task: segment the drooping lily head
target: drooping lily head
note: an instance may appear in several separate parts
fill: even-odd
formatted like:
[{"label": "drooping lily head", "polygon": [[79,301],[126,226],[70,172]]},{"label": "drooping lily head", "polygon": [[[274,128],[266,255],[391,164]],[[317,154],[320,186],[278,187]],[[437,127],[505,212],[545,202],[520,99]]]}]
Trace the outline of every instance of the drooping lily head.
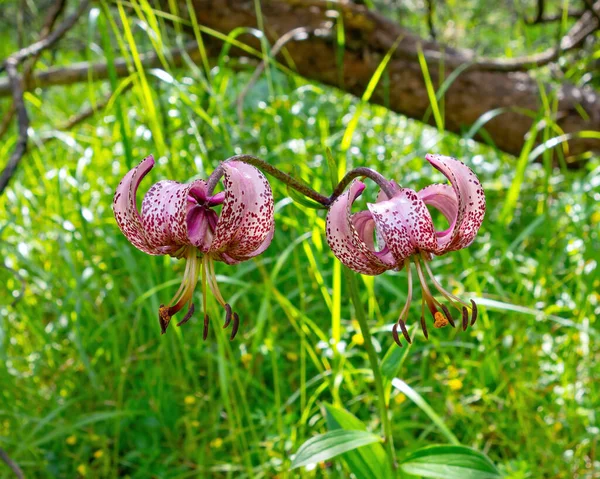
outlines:
[{"label": "drooping lily head", "polygon": [[[447,306],[434,298],[427,284],[425,276],[425,271],[438,292],[461,313],[463,329],[476,321],[477,307],[473,301],[469,304],[445,290],[435,278],[428,263],[434,255],[440,255],[467,247],[473,242],[482,223],[486,208],[484,192],[480,182],[474,172],[462,162],[446,156],[428,154],[426,158],[431,165],[447,177],[451,184],[433,184],[417,192],[412,189],[399,187],[393,180],[389,182],[388,195],[381,190],[375,203],[367,204],[368,210],[352,213],[351,206],[366,187],[362,182],[355,179],[346,192],[331,205],[327,216],[326,235],[328,243],[338,259],[348,267],[362,274],[377,275],[391,269],[399,270],[406,266],[408,273],[408,298],[393,329],[394,340],[401,346],[397,330],[399,326],[407,342],[411,341],[407,331],[405,322],[409,312],[412,295],[411,263],[415,265],[423,292],[422,311],[425,304],[434,316],[434,327],[454,326],[454,321]],[[427,206],[437,209],[448,221],[449,227],[443,230],[436,230]],[[423,313],[421,314],[421,326],[426,337],[428,333]]]},{"label": "drooping lily head", "polygon": [[172,317],[187,304],[188,312],[178,326],[189,320],[194,310],[192,298],[198,279],[201,274],[204,306],[204,339],[208,331],[208,317],[206,313],[206,295],[207,285],[226,312],[225,328],[233,318],[232,340],[236,333],[240,318],[224,300],[219,290],[215,276],[214,261],[235,264],[249,259],[263,252],[270,245],[274,230],[274,209],[272,192],[269,183],[261,172],[253,166],[237,161],[227,161],[222,163],[217,171],[223,175],[224,191],[216,194],[212,192],[215,181],[207,182],[200,179],[185,184],[169,180],[159,181],[150,188],[143,199],[141,212],[137,209],[136,195],[139,184],[156,163],[151,154],[125,175],[116,190],[113,203],[115,217],[121,231],[134,246],[147,254],[156,255],[168,254],[174,257],[187,259],[182,284],[169,304],[159,308],[159,318],[162,334],[166,331]]}]

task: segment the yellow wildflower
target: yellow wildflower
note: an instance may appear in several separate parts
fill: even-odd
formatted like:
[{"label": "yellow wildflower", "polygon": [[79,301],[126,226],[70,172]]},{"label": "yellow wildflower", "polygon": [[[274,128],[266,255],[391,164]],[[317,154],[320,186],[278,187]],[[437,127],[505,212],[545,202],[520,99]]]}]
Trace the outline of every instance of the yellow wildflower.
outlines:
[{"label": "yellow wildflower", "polygon": [[463,385],[462,381],[459,379],[451,379],[448,381],[448,385],[451,390],[456,391],[462,389]]}]

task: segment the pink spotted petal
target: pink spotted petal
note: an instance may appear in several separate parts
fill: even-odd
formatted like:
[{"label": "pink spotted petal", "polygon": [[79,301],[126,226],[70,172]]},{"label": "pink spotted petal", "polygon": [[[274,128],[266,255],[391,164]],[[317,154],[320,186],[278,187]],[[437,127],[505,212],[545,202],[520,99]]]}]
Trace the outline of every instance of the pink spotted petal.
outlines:
[{"label": "pink spotted petal", "polygon": [[[463,163],[447,156],[429,154],[425,157],[431,164],[448,178],[455,193],[457,202],[457,211],[454,221],[450,222],[453,229],[447,239],[442,237],[442,245],[435,253],[439,254],[449,251],[456,250],[466,247],[472,243],[476,236],[484,218],[486,207],[484,192],[479,180],[473,171]],[[451,208],[446,205],[446,209]]]},{"label": "pink spotted petal", "polygon": [[273,227],[261,245],[249,255],[240,255],[224,253],[221,253],[218,259],[230,265],[236,264],[250,259],[261,254],[267,249],[271,242],[273,238],[274,232],[274,227]]},{"label": "pink spotted petal", "polygon": [[160,248],[166,253],[173,254],[183,246],[188,245],[201,246],[204,238],[198,234],[198,230],[206,230],[201,226],[194,225],[194,244],[188,236],[188,220],[195,223],[206,220],[204,215],[191,214],[188,219],[188,212],[193,212],[195,201],[190,199],[190,190],[194,191],[194,196],[199,198],[206,197],[206,183],[202,180],[197,180],[190,183],[184,184],[169,180],[163,180],[153,185],[144,198],[142,204],[142,222],[147,239],[153,247]]},{"label": "pink spotted petal", "polygon": [[437,241],[433,224],[430,214],[426,206],[414,190],[406,188],[400,188],[396,194],[389,200],[367,205],[373,216],[377,229],[400,268],[403,264],[405,259],[421,250],[434,252],[437,248]]},{"label": "pink spotted petal", "polygon": [[216,225],[214,239],[209,252],[216,257],[221,253],[225,253],[234,259],[239,258],[248,259],[264,251],[271,241],[274,224],[274,204],[271,188],[265,176],[256,168],[243,162],[231,161],[223,163],[225,195],[221,214]]},{"label": "pink spotted petal", "polygon": [[[377,230],[371,211],[365,210],[354,214],[350,217],[355,227],[360,239],[364,242],[368,249],[372,252],[381,260],[386,264],[394,265],[395,261],[391,253],[385,244],[385,242]],[[375,235],[377,238],[377,247],[375,243]]]},{"label": "pink spotted petal", "polygon": [[458,209],[458,201],[454,190],[451,185],[443,184],[434,184],[424,188],[418,192],[418,196],[425,204],[433,207],[441,212],[449,223],[449,227],[442,231],[436,231],[438,242],[438,250],[443,250],[451,239],[457,217]]},{"label": "pink spotted petal", "polygon": [[151,155],[140,162],[140,164],[128,172],[117,187],[113,201],[113,206],[115,218],[120,229],[130,242],[138,249],[148,254],[155,255],[162,254],[162,250],[158,249],[147,240],[142,223],[142,219],[138,211],[136,201],[136,195],[138,187],[141,181],[153,167],[155,163],[153,156]]},{"label": "pink spotted petal", "polygon": [[[351,215],[351,208],[352,204],[365,188],[364,184],[358,180],[354,180],[347,191],[338,197],[331,206],[327,215],[326,226],[326,239],[335,256],[347,267],[362,274],[371,275],[377,275],[395,266],[395,262],[388,256],[384,254],[380,256],[375,252],[372,236],[368,239],[368,219],[366,214]],[[360,234],[356,227],[360,228]]]}]

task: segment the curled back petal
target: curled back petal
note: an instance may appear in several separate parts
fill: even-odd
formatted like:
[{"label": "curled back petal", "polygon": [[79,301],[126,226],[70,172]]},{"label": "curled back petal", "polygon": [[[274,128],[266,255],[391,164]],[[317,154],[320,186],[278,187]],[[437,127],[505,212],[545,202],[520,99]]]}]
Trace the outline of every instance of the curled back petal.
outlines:
[{"label": "curled back petal", "polygon": [[414,254],[419,250],[432,251],[437,250],[437,241],[431,216],[426,206],[413,189],[401,188],[391,199],[367,205],[373,216],[376,227],[399,266],[403,264],[405,259]]},{"label": "curled back petal", "polygon": [[335,256],[346,266],[362,274],[371,275],[377,275],[396,266],[395,261],[386,255],[379,255],[375,252],[372,237],[368,243],[362,239],[357,227],[361,229],[363,236],[366,240],[367,235],[368,217],[359,213],[353,217],[351,210],[352,204],[365,188],[364,184],[358,180],[354,180],[347,191],[338,197],[331,206],[327,215],[326,226],[326,239]]},{"label": "curled back petal", "polygon": [[115,218],[120,229],[127,238],[135,247],[148,254],[157,255],[163,253],[148,242],[137,206],[136,201],[136,195],[138,187],[141,181],[153,167],[155,163],[153,156],[151,155],[142,160],[139,165],[128,172],[119,184],[116,190],[113,201],[113,207]]},{"label": "curled back petal", "polygon": [[249,255],[245,255],[235,254],[235,252],[221,253],[218,255],[218,259],[230,265],[236,264],[250,259],[263,253],[267,249],[271,242],[273,238],[274,234],[274,225],[269,233],[260,246]]},{"label": "curled back petal", "polygon": [[450,157],[439,155],[427,154],[426,158],[432,165],[448,178],[456,196],[457,210],[455,220],[450,222],[453,227],[452,231],[443,242],[437,253],[441,253],[464,248],[472,243],[483,221],[486,207],[484,192],[481,183],[473,171],[462,162]]},{"label": "curled back petal", "polygon": [[[199,192],[206,192],[206,183],[202,180],[197,180],[190,183],[184,184],[169,180],[163,180],[153,185],[144,197],[142,204],[142,222],[148,242],[155,248],[159,248],[165,253],[173,254],[183,245],[193,245],[188,236],[188,212],[190,208],[194,208],[195,200],[190,200],[190,189]],[[199,218],[192,214],[190,220],[200,221],[204,220],[203,215]]]},{"label": "curled back petal", "polygon": [[264,251],[270,242],[274,226],[274,204],[271,188],[265,176],[256,168],[243,162],[231,161],[223,163],[225,196],[221,213],[215,228],[215,235],[209,252],[217,256],[221,253],[225,253],[233,258],[244,258],[248,259]]},{"label": "curled back petal", "polygon": [[[366,210],[353,214],[351,217],[352,222],[360,238],[365,244],[369,250],[375,254],[384,264],[395,265],[396,262],[391,253],[385,244],[385,242],[377,230],[371,211]],[[377,246],[375,243],[375,236],[377,239]]]},{"label": "curled back petal", "polygon": [[444,215],[449,224],[448,228],[442,231],[436,231],[436,235],[438,239],[438,249],[443,251],[448,243],[451,239],[454,229],[458,211],[458,201],[454,190],[451,185],[443,184],[434,184],[424,188],[418,192],[419,198],[427,205],[434,207]]}]

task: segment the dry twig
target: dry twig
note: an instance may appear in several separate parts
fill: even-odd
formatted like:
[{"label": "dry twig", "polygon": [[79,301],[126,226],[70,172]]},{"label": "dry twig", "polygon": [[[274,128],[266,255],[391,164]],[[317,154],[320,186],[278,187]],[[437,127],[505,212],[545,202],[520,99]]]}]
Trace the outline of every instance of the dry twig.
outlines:
[{"label": "dry twig", "polygon": [[11,469],[18,479],[24,479],[24,475],[21,469],[18,464],[11,459],[6,452],[1,447],[0,450],[0,459],[6,463],[10,469]]},{"label": "dry twig", "polygon": [[[56,21],[64,9],[67,0],[57,0],[53,5],[47,15],[40,33],[40,40],[46,39],[51,32]],[[6,133],[13,118],[16,111],[15,103],[13,103],[0,122],[0,139]],[[25,84],[28,83],[41,52],[40,50],[37,54],[32,57],[24,69],[21,81]]]},{"label": "dry twig", "polygon": [[17,112],[18,132],[18,139],[14,150],[10,157],[6,166],[0,175],[0,193],[1,195],[11,179],[27,149],[29,120],[23,97],[23,87],[21,79],[18,73],[18,65],[26,59],[36,55],[55,44],[67,31],[73,27],[79,18],[89,8],[89,1],[87,0],[80,3],[78,9],[51,33],[41,40],[25,48],[20,50],[7,58],[4,63],[2,68],[6,71],[11,88],[14,106]]}]

